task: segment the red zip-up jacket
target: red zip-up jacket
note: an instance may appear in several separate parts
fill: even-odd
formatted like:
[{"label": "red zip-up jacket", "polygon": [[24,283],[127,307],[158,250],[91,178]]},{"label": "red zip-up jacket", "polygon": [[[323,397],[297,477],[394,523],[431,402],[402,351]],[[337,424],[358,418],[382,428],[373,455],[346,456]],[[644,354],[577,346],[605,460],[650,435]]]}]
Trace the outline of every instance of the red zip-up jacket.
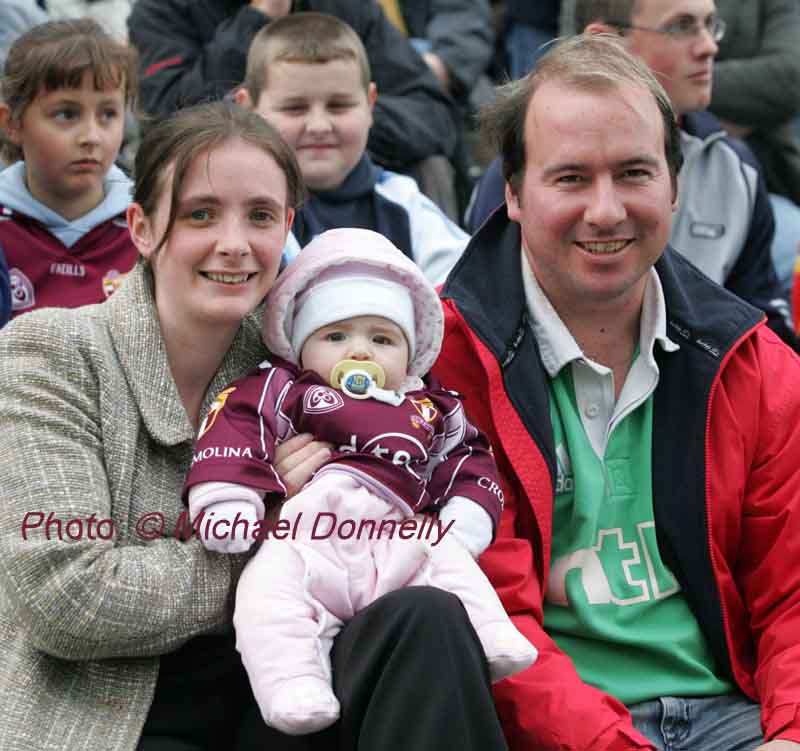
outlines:
[{"label": "red zip-up jacket", "polygon": [[[666,299],[668,333],[681,347],[676,353],[655,352],[661,375],[654,396],[652,464],[654,509],[660,554],[679,582],[714,656],[716,672],[735,681],[744,693],[761,703],[764,736],[800,741],[800,359],[764,325],[762,313],[716,285],[669,248],[656,265]],[[489,435],[503,480],[505,507],[495,542],[481,558],[481,564],[519,630],[541,651],[533,667],[495,686],[498,710],[511,751],[617,751],[654,748],[633,726],[624,704],[581,681],[571,661],[543,631],[543,599],[550,563],[553,498],[556,465],[546,377],[527,318],[520,268],[519,229],[500,210],[478,231],[441,291],[446,312],[446,336],[434,373],[464,396],[469,419]]]}]

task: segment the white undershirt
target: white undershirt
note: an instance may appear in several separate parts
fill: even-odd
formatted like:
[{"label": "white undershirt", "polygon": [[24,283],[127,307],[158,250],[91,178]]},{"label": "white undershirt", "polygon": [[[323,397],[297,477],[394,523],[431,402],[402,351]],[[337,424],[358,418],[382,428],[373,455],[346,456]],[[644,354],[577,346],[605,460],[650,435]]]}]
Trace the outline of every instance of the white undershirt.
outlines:
[{"label": "white undershirt", "polygon": [[650,269],[645,290],[640,326],[639,352],[629,370],[618,399],[615,404],[614,376],[611,369],[585,356],[571,333],[561,319],[537,281],[524,252],[521,252],[521,261],[523,284],[531,327],[539,347],[542,362],[550,378],[555,378],[564,366],[571,365],[575,394],[583,427],[595,453],[602,460],[609,437],[616,426],[652,394],[658,382],[659,372],[653,352],[656,340],[665,352],[675,352],[680,347],[666,335],[666,309],[662,286],[655,270]]}]

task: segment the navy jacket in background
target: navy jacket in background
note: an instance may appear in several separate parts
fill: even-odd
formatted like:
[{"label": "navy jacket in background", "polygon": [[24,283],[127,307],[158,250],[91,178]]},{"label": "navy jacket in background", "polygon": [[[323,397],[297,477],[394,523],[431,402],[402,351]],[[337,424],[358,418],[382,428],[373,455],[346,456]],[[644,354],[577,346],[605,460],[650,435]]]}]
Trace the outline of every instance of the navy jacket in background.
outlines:
[{"label": "navy jacket in background", "polygon": [[509,21],[518,21],[542,30],[551,32],[555,35],[558,30],[558,26],[561,1],[557,0],[505,0],[506,16]]},{"label": "navy jacket in background", "polygon": [[11,318],[11,294],[9,273],[5,259],[1,248],[0,250],[0,327],[4,326]]}]

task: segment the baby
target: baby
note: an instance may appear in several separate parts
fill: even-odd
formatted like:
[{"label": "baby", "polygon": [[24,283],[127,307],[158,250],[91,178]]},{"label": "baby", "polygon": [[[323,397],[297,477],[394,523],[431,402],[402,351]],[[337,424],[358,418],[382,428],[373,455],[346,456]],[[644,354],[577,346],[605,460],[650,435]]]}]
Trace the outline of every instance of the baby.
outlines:
[{"label": "baby", "polygon": [[[493,681],[529,667],[538,653],[513,626],[475,559],[490,543],[502,509],[502,494],[487,439],[467,421],[458,395],[423,377],[437,358],[443,333],[443,318],[437,292],[415,264],[379,233],[358,229],[336,229],[318,235],[280,276],[268,297],[264,325],[264,341],[277,357],[221,393],[203,424],[186,486],[193,521],[202,515],[214,520],[215,535],[204,540],[209,549],[237,553],[250,547],[268,508],[282,503],[286,491],[271,463],[275,445],[303,431],[335,446],[330,459],[298,494],[280,506],[280,519],[243,572],[237,592],[234,620],[238,647],[263,716],[268,724],[291,735],[317,731],[335,722],[340,708],[331,686],[330,647],[343,623],[383,594],[408,585],[431,585],[450,591],[461,598],[485,652]],[[217,537],[220,527],[231,533]]]}]

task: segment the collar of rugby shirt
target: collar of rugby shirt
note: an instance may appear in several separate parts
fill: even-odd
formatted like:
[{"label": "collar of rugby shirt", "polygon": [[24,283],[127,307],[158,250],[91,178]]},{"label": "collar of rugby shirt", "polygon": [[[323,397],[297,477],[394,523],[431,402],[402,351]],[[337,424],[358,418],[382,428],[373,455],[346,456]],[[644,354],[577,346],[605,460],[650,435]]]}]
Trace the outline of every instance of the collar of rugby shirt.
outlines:
[{"label": "collar of rugby shirt", "polygon": [[[572,334],[563,322],[540,286],[524,252],[520,252],[521,270],[529,320],[540,351],[542,362],[550,378],[554,378],[564,366],[579,359],[596,368],[599,364],[585,356]],[[641,320],[639,350],[655,368],[653,353],[654,345],[657,341],[664,351],[671,352],[678,350],[680,346],[667,336],[666,309],[662,286],[655,269],[651,268],[648,273]]]},{"label": "collar of rugby shirt", "polygon": [[668,353],[680,348],[666,335],[666,309],[662,286],[655,270],[650,269],[644,296],[641,320],[638,353],[633,359],[617,399],[616,397],[612,370],[585,355],[541,288],[524,253],[521,253],[522,274],[528,312],[533,332],[538,344],[543,364],[550,378],[556,378],[566,365],[571,365],[574,393],[582,424],[595,453],[602,461],[612,431],[632,412],[651,396],[658,383],[659,371],[653,354],[656,341]]}]

